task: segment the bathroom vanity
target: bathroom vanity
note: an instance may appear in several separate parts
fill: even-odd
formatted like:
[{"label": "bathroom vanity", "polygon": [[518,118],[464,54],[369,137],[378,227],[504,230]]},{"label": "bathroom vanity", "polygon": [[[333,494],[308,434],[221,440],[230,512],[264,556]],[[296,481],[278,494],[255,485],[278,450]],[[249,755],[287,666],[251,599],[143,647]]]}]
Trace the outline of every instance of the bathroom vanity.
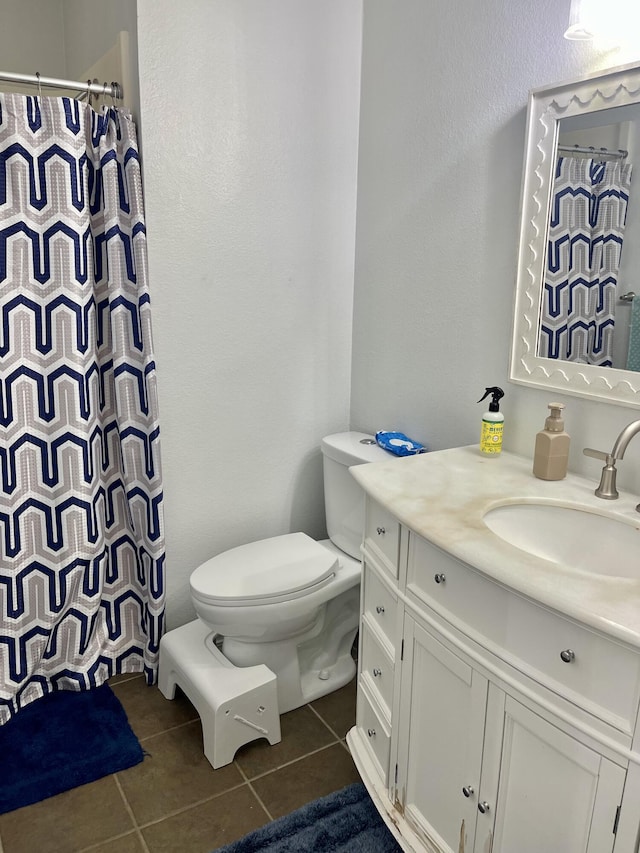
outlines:
[{"label": "bathroom vanity", "polygon": [[346,738],[353,757],[374,802],[403,850],[448,853],[635,853],[640,823],[640,514],[634,509],[638,499],[623,493],[615,504],[594,497],[595,482],[570,475],[560,483],[538,480],[531,474],[531,460],[505,453],[495,460],[482,457],[475,446],[360,466],[350,470],[367,495],[364,541],[357,707],[357,722]]}]

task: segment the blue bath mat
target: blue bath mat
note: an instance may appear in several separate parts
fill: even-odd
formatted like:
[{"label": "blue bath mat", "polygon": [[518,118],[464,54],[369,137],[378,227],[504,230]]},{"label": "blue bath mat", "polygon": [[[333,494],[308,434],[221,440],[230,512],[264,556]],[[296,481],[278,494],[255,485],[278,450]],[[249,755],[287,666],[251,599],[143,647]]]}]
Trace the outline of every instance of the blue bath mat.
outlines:
[{"label": "blue bath mat", "polygon": [[262,827],[239,840],[219,849],[216,853],[299,853],[306,851],[317,853],[400,853],[400,848],[384,823],[363,785],[356,783],[323,798],[314,801],[293,812]]},{"label": "blue bath mat", "polygon": [[108,685],[81,692],[59,691],[48,695],[30,704],[0,728],[0,814],[28,805],[135,765],[143,760],[143,751],[130,726],[124,709]]}]

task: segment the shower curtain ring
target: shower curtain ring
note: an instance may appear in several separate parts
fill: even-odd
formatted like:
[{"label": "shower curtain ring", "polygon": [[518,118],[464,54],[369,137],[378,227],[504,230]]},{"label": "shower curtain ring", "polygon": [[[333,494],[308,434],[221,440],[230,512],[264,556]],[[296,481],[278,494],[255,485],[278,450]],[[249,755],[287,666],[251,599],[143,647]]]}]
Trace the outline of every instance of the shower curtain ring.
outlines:
[{"label": "shower curtain ring", "polygon": [[90,89],[92,80],[88,79],[87,82],[87,103],[90,107],[91,103],[91,93]]},{"label": "shower curtain ring", "polygon": [[38,93],[38,97],[40,98],[42,97],[42,93],[40,77],[40,72],[36,71],[35,75],[37,79]]},{"label": "shower curtain ring", "polygon": [[102,97],[102,101],[101,103],[103,111],[106,106],[106,93],[107,85],[108,85],[106,81],[104,81],[103,84]]}]

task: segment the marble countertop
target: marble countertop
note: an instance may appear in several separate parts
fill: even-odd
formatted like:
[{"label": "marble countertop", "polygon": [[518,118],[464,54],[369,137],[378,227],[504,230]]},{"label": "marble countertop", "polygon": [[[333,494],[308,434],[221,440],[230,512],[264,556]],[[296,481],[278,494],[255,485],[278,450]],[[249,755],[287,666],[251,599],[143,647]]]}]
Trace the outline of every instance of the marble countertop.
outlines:
[{"label": "marble countertop", "polygon": [[[613,516],[637,525],[640,534],[640,514],[634,509],[640,497],[621,492],[617,501],[605,501],[595,497],[594,490],[598,483],[601,465],[594,460],[593,478],[589,479],[570,474],[564,480],[549,482],[534,478],[531,459],[505,452],[496,458],[485,458],[476,446],[427,453],[355,466],[349,470],[365,492],[392,513],[402,524],[458,559],[476,568],[488,576],[518,592],[614,637],[640,648],[640,564],[637,579],[599,575],[532,555],[504,541],[484,525],[483,515],[491,508],[508,503],[542,502],[552,504],[570,504],[598,514]],[[615,560],[615,546],[613,542],[610,559]]]}]

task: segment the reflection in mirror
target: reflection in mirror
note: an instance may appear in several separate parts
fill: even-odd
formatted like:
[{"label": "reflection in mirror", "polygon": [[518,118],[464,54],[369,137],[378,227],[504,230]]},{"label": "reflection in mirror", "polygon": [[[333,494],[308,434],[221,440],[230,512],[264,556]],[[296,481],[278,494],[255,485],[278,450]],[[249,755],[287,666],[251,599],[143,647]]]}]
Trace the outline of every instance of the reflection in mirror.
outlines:
[{"label": "reflection in mirror", "polygon": [[544,358],[553,358],[600,366],[640,370],[640,300],[633,304],[634,275],[627,262],[626,240],[640,240],[640,206],[631,195],[632,157],[638,149],[638,107],[616,109],[560,120],[547,237],[547,256],[541,310],[538,355]]},{"label": "reflection in mirror", "polygon": [[[640,173],[640,65],[636,64],[531,92],[529,103],[518,274],[510,369],[511,381],[640,407]],[[636,163],[635,189],[631,176]]]}]

